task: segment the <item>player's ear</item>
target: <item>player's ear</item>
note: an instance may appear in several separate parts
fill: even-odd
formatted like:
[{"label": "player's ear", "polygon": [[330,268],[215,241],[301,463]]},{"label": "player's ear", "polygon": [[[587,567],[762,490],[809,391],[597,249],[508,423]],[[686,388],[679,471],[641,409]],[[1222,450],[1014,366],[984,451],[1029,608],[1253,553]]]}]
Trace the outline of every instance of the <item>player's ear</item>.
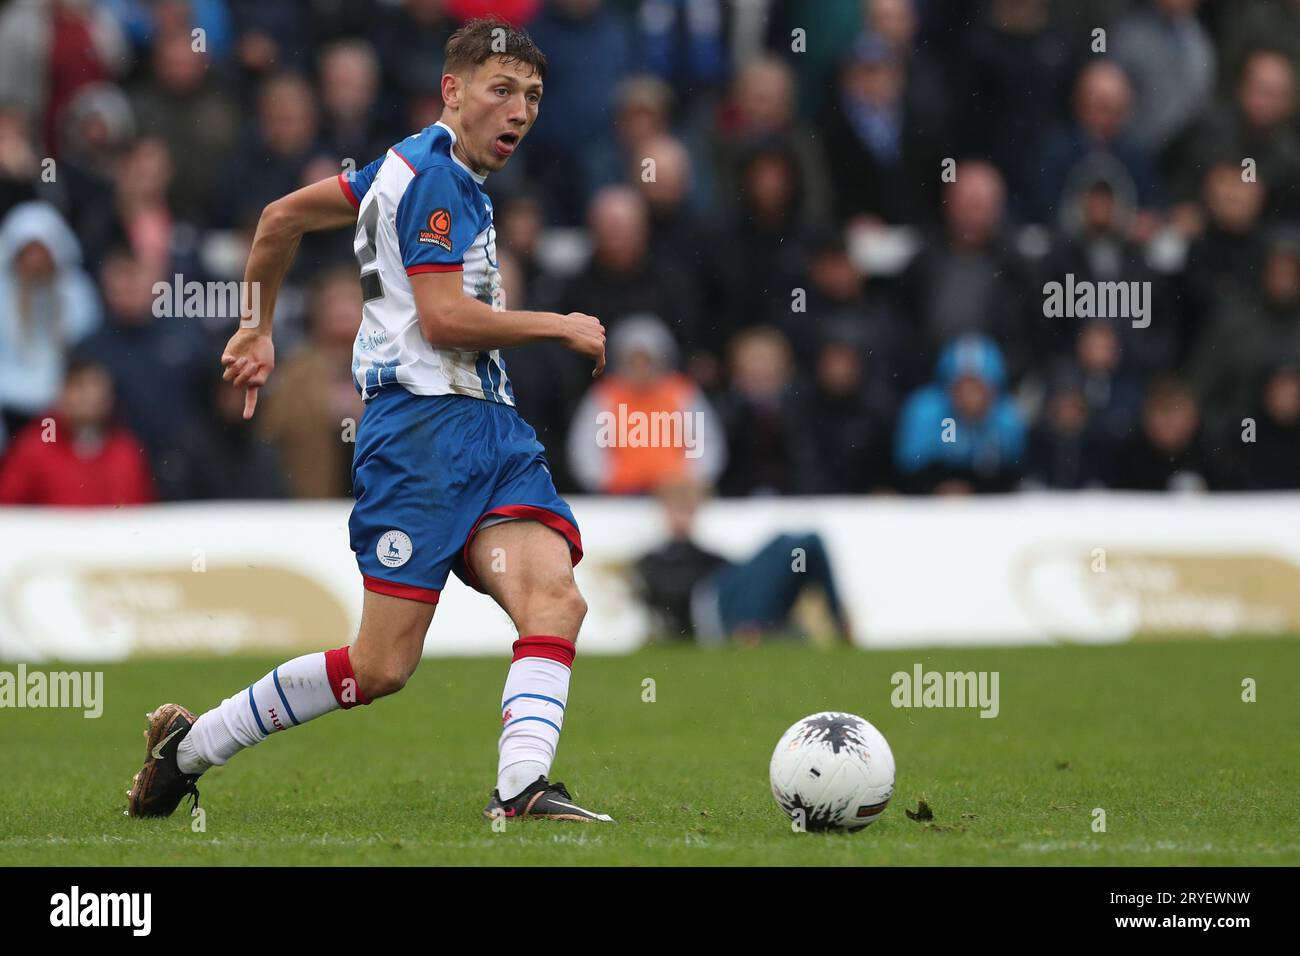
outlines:
[{"label": "player's ear", "polygon": [[442,94],[445,105],[450,108],[459,109],[459,101],[463,87],[460,78],[452,73],[445,73],[442,78]]}]

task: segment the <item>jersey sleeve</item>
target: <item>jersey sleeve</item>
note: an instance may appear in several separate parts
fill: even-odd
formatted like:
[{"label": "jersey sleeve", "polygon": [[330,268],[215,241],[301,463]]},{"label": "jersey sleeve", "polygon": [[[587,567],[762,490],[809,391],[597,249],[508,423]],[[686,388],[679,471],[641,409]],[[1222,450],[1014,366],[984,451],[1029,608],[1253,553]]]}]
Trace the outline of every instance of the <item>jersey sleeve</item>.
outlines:
[{"label": "jersey sleeve", "polygon": [[384,161],[385,156],[381,156],[359,170],[355,170],[338,174],[338,181],[345,196],[358,210],[361,202],[369,190],[380,167]]},{"label": "jersey sleeve", "polygon": [[403,265],[408,275],[426,272],[457,271],[463,268],[464,256],[478,233],[478,216],[465,187],[456,174],[446,167],[435,166],[423,170],[412,179],[398,205],[395,224]]}]

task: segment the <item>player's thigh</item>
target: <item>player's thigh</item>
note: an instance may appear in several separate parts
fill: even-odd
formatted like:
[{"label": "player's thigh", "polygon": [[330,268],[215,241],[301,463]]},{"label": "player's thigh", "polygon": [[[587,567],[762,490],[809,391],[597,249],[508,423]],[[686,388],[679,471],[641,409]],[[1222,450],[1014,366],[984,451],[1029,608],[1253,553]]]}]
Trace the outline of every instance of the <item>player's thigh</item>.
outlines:
[{"label": "player's thigh", "polygon": [[393,693],[401,689],[417,667],[422,653],[425,638],[434,614],[435,604],[396,597],[366,590],[364,594],[362,620],[358,637],[350,651],[350,660],[362,693],[371,699]]},{"label": "player's thigh", "polygon": [[538,635],[556,636],[575,641],[587,607],[574,580],[569,542],[558,532],[537,521],[518,519],[493,525],[478,532],[470,543],[468,557],[470,567],[485,591],[508,613],[521,636]]}]

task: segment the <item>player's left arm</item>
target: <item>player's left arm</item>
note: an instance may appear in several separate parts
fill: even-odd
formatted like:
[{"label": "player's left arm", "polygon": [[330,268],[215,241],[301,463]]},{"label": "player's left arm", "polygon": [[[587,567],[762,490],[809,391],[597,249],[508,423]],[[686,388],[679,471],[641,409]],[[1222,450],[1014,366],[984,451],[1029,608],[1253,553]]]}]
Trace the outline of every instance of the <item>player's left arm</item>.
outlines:
[{"label": "player's left arm", "polygon": [[246,267],[241,306],[241,327],[231,338],[223,352],[224,379],[237,388],[246,388],[244,419],[252,418],[256,405],[258,389],[265,384],[274,366],[274,350],[272,342],[272,320],[279,289],[304,233],[355,225],[357,212],[352,200],[344,191],[348,187],[336,176],[302,188],[267,205],[259,219]]},{"label": "player's left arm", "polygon": [[429,166],[417,173],[399,201],[394,222],[402,261],[414,297],[420,328],[425,340],[436,347],[472,350],[506,348],[547,340],[555,341],[595,361],[594,377],[604,369],[605,330],[596,317],[575,313],[566,315],[528,311],[505,311],[464,293],[463,273],[466,253],[491,222],[481,196],[462,175],[445,166]]}]

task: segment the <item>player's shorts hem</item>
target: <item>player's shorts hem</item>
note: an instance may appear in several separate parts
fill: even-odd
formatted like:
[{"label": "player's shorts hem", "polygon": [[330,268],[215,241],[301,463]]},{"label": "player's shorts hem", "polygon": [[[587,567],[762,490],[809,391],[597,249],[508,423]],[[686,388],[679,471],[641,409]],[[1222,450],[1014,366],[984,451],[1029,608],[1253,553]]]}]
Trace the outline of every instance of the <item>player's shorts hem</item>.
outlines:
[{"label": "player's shorts hem", "polygon": [[541,507],[529,505],[504,505],[490,510],[481,515],[471,530],[462,549],[461,564],[465,572],[464,581],[480,593],[487,593],[475,575],[470,565],[468,550],[475,536],[486,519],[495,516],[537,521],[562,535],[569,546],[572,565],[577,566],[583,555],[580,533],[573,523],[558,513]]},{"label": "player's shorts hem", "polygon": [[363,574],[363,585],[366,590],[389,596],[416,601],[433,605],[437,605],[440,595],[440,591],[387,581]]}]

